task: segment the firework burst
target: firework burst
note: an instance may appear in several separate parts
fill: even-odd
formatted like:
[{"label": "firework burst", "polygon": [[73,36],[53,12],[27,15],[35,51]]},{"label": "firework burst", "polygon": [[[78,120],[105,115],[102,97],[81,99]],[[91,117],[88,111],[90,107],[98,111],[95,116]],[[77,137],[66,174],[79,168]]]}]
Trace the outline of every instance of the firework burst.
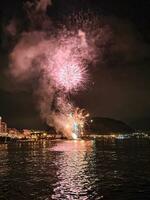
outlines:
[{"label": "firework burst", "polygon": [[53,77],[56,84],[59,88],[64,90],[64,92],[71,92],[69,93],[80,90],[82,87],[83,89],[87,79],[87,71],[85,67],[83,66],[78,65],[77,63],[71,64],[68,63],[61,66],[60,70],[59,70],[53,74]]},{"label": "firework burst", "polygon": [[[32,84],[33,92],[36,98],[41,116],[42,119],[46,121],[49,126],[53,126],[59,132],[70,138],[79,136],[82,132],[87,117],[83,110],[76,109],[72,104],[68,98],[67,100],[68,94],[77,93],[81,90],[85,89],[90,78],[88,67],[89,63],[95,64],[97,61],[102,59],[103,51],[105,45],[108,38],[108,28],[100,23],[99,18],[93,16],[93,14],[89,15],[89,13],[85,14],[73,15],[73,16],[61,21],[55,26],[52,20],[46,14],[46,9],[49,1],[39,1],[41,0],[30,3],[27,0],[26,6],[27,18],[29,19],[31,27],[21,33],[17,43],[12,51],[10,56],[11,60],[9,71],[12,76],[17,82],[19,86],[23,83],[23,87],[36,80],[36,84]],[[60,25],[61,22],[64,21],[64,23]]]}]

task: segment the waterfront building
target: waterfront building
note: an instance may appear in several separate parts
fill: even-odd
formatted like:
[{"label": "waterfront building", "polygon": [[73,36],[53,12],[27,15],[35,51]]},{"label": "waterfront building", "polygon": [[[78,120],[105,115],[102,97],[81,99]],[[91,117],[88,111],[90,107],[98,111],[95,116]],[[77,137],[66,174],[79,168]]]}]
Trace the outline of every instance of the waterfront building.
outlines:
[{"label": "waterfront building", "polygon": [[2,118],[0,115],[0,134],[2,132],[1,130],[1,126]]},{"label": "waterfront building", "polygon": [[2,121],[2,117],[0,115],[0,133],[6,133],[7,131],[7,124],[6,123]]},{"label": "waterfront building", "polygon": [[1,132],[6,133],[7,131],[7,124],[5,122],[1,122]]}]

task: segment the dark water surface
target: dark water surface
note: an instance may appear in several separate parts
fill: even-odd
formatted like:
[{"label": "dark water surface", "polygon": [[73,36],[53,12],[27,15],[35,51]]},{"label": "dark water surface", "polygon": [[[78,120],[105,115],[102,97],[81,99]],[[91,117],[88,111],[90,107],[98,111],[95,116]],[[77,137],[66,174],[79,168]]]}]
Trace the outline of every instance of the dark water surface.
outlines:
[{"label": "dark water surface", "polygon": [[150,199],[150,140],[130,140],[86,141],[49,141],[27,142],[20,142],[4,144],[0,144],[0,200],[49,200],[53,199],[60,200],[95,200],[99,199],[114,200],[137,200]]}]

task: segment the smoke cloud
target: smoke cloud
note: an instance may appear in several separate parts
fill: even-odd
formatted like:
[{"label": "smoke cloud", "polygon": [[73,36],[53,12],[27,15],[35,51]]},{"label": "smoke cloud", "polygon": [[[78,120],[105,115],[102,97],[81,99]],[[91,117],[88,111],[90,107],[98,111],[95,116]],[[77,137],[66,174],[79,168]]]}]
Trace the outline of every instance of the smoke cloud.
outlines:
[{"label": "smoke cloud", "polygon": [[6,27],[5,29],[6,33],[10,34],[11,36],[15,36],[17,33],[17,23],[15,19],[12,19]]},{"label": "smoke cloud", "polygon": [[[69,101],[68,94],[77,93],[82,89],[86,88],[89,77],[88,71],[89,63],[94,63],[102,59],[104,48],[108,41],[110,29],[106,25],[102,25],[98,19],[93,17],[93,19],[86,18],[86,19],[75,17],[75,21],[68,18],[69,23],[67,22],[59,27],[52,26],[52,20],[46,16],[46,11],[48,6],[52,5],[52,1],[48,0],[40,0],[42,1],[27,2],[25,6],[26,12],[31,23],[32,27],[29,31],[23,32],[21,33],[18,41],[10,54],[10,64],[9,71],[14,80],[19,84],[31,81],[37,84],[32,84],[33,90],[33,94],[36,100],[36,104],[42,119],[50,126],[55,127],[56,131],[64,133],[68,137],[69,133],[66,129],[65,126],[70,119],[67,115],[75,109],[75,106]],[[36,29],[36,26],[33,26],[34,20],[32,19],[40,19],[40,27],[40,31]],[[51,25],[48,29],[45,29],[45,24]]]},{"label": "smoke cloud", "polygon": [[52,5],[52,0],[40,0],[37,4],[36,9],[37,11],[41,11],[45,12],[47,8],[47,7]]}]

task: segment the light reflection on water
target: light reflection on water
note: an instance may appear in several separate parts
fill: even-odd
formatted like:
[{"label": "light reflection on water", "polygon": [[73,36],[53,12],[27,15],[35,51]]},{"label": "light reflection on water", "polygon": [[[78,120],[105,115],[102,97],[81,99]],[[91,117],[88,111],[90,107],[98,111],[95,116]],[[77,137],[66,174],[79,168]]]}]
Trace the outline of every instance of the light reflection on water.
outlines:
[{"label": "light reflection on water", "polygon": [[[91,158],[92,153],[93,149],[93,142],[91,141],[69,141],[58,144],[51,149],[52,151],[63,152],[63,157],[61,153],[56,161],[56,165],[58,169],[57,173],[58,181],[53,185],[54,187],[54,194],[52,195],[52,199],[80,199],[88,199],[88,191],[90,194],[91,186],[91,174],[89,174],[89,169],[88,171],[89,163],[93,161],[88,159]],[[95,177],[94,176],[92,181],[93,181],[97,178]]]},{"label": "light reflection on water", "polygon": [[0,163],[1,161],[0,170],[0,174],[7,174],[9,169],[8,170],[7,164],[7,160],[8,154],[7,150],[8,146],[7,144],[1,144],[0,147],[0,153],[1,151],[0,156]]},{"label": "light reflection on water", "polygon": [[150,195],[150,144],[149,140],[132,140],[116,141],[112,140],[98,141],[47,141],[43,141],[0,144],[0,200],[63,200],[72,200],[76,199],[83,200],[95,200],[99,199],[114,200],[125,200],[129,199],[134,200],[149,199]]}]

